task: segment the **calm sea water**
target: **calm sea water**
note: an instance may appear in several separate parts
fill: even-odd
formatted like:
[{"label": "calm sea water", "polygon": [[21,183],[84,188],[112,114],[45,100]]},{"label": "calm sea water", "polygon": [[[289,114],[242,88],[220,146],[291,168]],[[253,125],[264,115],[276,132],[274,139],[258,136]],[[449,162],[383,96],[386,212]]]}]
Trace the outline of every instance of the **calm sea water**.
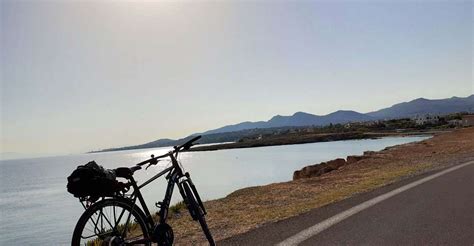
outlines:
[{"label": "calm sea water", "polygon": [[[66,177],[78,166],[93,160],[107,168],[115,168],[121,166],[130,166],[148,158],[151,154],[163,154],[170,148],[158,148],[137,150],[28,159],[0,161],[0,245],[68,245],[76,222],[83,211],[81,203],[66,191]],[[220,198],[240,188],[291,180],[294,171],[307,165],[349,155],[360,154],[366,150],[380,150],[386,147],[425,139],[428,137],[392,137],[373,140],[356,140],[281,146],[201,152],[183,153],[180,159],[185,170],[189,171],[204,200]],[[151,210],[155,210],[153,203],[163,198],[165,186],[164,180],[158,180],[143,189],[144,196]],[[168,162],[164,161],[153,167],[136,172],[138,182],[143,181],[165,168]],[[179,201],[179,193],[175,192],[173,202]]]}]

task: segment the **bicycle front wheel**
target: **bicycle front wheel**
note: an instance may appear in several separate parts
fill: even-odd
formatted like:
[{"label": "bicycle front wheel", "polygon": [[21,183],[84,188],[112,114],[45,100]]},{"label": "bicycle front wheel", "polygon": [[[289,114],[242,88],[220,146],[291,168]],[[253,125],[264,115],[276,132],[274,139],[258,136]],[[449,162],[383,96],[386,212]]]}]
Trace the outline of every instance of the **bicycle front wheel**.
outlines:
[{"label": "bicycle front wheel", "polygon": [[105,199],[94,204],[86,210],[80,218],[75,228],[72,239],[71,245],[75,246],[84,245],[152,245],[149,241],[149,230],[143,212],[135,205],[124,199]]}]

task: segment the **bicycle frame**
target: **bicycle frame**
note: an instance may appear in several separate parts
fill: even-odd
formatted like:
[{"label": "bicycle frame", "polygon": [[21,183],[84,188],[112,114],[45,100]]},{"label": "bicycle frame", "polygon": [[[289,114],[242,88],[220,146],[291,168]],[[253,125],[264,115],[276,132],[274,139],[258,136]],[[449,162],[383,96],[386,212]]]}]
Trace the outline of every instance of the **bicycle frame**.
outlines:
[{"label": "bicycle frame", "polygon": [[153,181],[166,174],[166,178],[168,181],[167,187],[164,198],[162,202],[158,202],[156,206],[160,208],[159,213],[160,219],[160,223],[165,223],[167,219],[168,215],[168,211],[170,204],[175,185],[177,185],[184,200],[185,199],[184,194],[180,185],[180,178],[186,177],[191,182],[189,177],[183,174],[182,170],[175,156],[174,155],[170,155],[172,163],[172,166],[165,169],[146,181],[142,184],[138,185],[133,177],[130,178],[130,182],[133,188],[133,192],[130,199],[132,200],[133,204],[136,204],[137,198],[143,210],[151,229],[155,224],[141,192],[140,193],[140,189],[153,182]]}]

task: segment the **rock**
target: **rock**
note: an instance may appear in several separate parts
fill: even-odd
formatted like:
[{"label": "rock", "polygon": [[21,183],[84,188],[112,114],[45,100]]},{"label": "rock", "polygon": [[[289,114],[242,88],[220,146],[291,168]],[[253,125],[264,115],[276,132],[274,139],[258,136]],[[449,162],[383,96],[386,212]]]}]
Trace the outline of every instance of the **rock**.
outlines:
[{"label": "rock", "polygon": [[346,165],[346,160],[342,158],[337,158],[339,159],[332,160],[327,162],[326,165],[334,170],[335,170],[342,166]]},{"label": "rock", "polygon": [[294,172],[293,176],[293,180],[295,180],[303,178],[302,173],[302,171],[298,170]]},{"label": "rock", "polygon": [[322,167],[321,164],[315,164],[317,165],[313,165],[307,166],[298,171],[295,171],[293,175],[293,180],[304,178],[308,178],[314,176],[316,176],[319,171]]},{"label": "rock", "polygon": [[295,171],[293,175],[293,180],[310,177],[312,175],[320,169],[316,167],[315,166],[317,165],[313,165],[311,166],[307,166],[298,171]]},{"label": "rock", "polygon": [[329,166],[323,166],[317,173],[315,176],[317,177],[322,175],[326,173],[328,173],[334,170],[337,170],[333,167]]},{"label": "rock", "polygon": [[323,167],[321,164],[318,164],[314,165],[308,166],[304,168],[303,169],[303,176],[307,178],[309,177],[316,176],[317,176],[319,172]]},{"label": "rock", "polygon": [[368,156],[373,155],[377,152],[374,151],[364,151],[363,154],[364,156]]},{"label": "rock", "polygon": [[357,162],[365,158],[363,157],[365,156],[358,156],[352,155],[354,156],[347,156],[347,162],[345,163],[350,164],[352,164]]},{"label": "rock", "polygon": [[293,176],[293,180],[301,179],[304,178],[317,177],[322,175],[323,174],[336,170],[342,166],[346,165],[346,161],[341,158],[340,158],[326,162],[321,162],[323,163],[307,166],[305,167],[300,170],[294,172]]}]

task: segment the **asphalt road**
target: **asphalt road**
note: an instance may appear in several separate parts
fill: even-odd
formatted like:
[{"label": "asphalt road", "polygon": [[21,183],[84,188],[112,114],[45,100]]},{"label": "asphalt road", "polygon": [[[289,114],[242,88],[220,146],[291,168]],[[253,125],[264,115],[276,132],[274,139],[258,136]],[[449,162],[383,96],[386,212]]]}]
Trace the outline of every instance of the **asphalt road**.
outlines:
[{"label": "asphalt road", "polygon": [[[313,236],[307,236],[299,245],[440,245],[463,245],[474,246],[474,162],[465,166],[432,179],[395,195],[344,219]],[[340,214],[380,196],[412,184],[439,172],[437,171],[411,178],[395,184],[384,187],[368,193],[358,195],[337,203],[313,210],[307,213],[275,223],[270,223],[249,232],[218,242],[218,245],[274,245],[300,234],[308,229]]]}]

